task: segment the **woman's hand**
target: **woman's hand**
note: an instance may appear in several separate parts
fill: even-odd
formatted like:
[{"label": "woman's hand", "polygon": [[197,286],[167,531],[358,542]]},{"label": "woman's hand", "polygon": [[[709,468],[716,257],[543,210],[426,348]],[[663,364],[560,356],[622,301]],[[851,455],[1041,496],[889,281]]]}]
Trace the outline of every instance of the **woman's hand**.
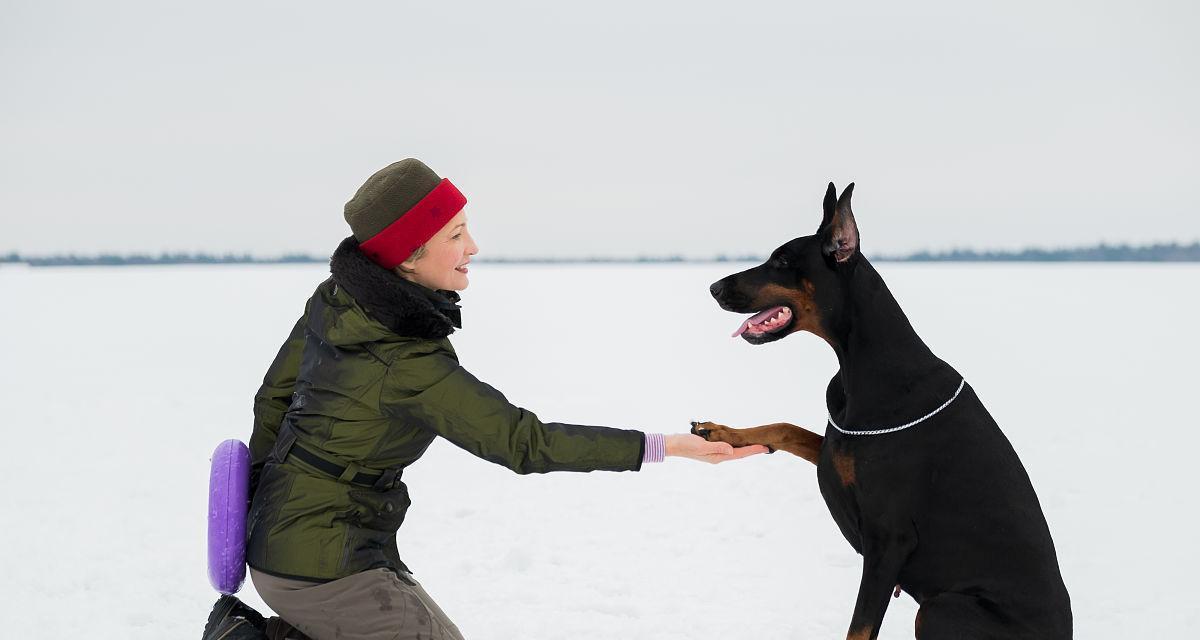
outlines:
[{"label": "woman's hand", "polygon": [[666,457],[682,457],[714,464],[730,460],[734,460],[754,455],[768,452],[767,446],[759,445],[753,445],[736,448],[725,442],[710,442],[699,436],[691,434],[673,434],[664,436],[665,452]]}]

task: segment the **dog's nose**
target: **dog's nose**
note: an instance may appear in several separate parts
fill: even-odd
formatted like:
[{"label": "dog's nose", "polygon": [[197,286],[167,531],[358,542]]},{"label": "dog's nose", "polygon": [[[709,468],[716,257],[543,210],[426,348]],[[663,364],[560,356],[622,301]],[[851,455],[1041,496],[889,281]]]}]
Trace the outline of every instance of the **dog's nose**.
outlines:
[{"label": "dog's nose", "polygon": [[719,299],[724,289],[724,280],[713,283],[710,287],[710,292],[713,297]]}]

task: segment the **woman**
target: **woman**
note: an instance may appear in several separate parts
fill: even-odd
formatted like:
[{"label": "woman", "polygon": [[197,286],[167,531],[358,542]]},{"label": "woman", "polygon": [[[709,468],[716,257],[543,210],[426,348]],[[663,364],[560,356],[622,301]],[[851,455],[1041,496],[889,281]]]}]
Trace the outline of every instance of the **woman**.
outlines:
[{"label": "woman", "polygon": [[254,467],[247,557],[256,591],[280,616],[314,639],[462,638],[460,632],[413,578],[398,554],[395,536],[410,503],[401,475],[439,435],[477,456],[523,474],[556,471],[637,471],[644,464],[675,455],[717,463],[766,451],[764,447],[733,448],[688,434],[666,436],[612,428],[543,422],[464,370],[447,338],[461,324],[457,293],[468,286],[468,263],[478,249],[467,228],[463,194],[416,159],[394,163],[371,176],[346,205],[344,215],[353,232],[331,256],[331,277],[320,285],[271,366],[255,400],[255,422],[250,444]]}]

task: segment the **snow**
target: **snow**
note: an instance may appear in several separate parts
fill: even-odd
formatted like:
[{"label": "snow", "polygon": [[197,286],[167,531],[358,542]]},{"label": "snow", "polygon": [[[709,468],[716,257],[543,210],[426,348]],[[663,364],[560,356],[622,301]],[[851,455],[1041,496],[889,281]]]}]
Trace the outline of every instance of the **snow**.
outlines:
[{"label": "snow", "polygon": [[[206,486],[210,452],[222,439],[249,437],[252,393],[325,267],[294,265],[54,269],[0,268],[0,400],[6,456],[0,498],[5,638],[196,638],[214,598],[205,574]],[[855,596],[861,563],[825,511],[810,464],[781,452],[715,467],[675,458],[637,473],[518,476],[438,441],[405,475],[415,502],[398,538],[403,558],[469,639],[675,639],[844,637]],[[1041,498],[1071,595],[1079,638],[1165,637],[1200,624],[1194,481],[1197,423],[1195,401],[1200,265],[946,265],[880,264],[879,268],[926,343],[965,375],[1017,448]],[[539,266],[479,264],[464,298],[465,329],[453,338],[465,367],[544,419],[681,432],[697,417],[745,427],[783,419],[818,429],[824,418],[823,391],[837,364],[825,343],[807,334],[757,348],[728,336],[744,318],[718,310],[706,291],[710,282],[745,265]],[[891,604],[881,638],[911,638],[915,604],[905,595]],[[265,610],[249,585],[240,595]]]}]

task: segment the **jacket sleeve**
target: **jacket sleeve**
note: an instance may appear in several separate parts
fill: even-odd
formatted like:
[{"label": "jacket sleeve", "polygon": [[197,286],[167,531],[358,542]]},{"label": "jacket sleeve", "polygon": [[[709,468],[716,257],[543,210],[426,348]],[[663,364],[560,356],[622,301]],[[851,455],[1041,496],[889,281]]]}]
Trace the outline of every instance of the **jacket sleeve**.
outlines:
[{"label": "jacket sleeve", "polygon": [[635,471],[641,468],[645,435],[640,431],[539,421],[535,414],[512,404],[497,390],[471,375],[451,356],[441,350],[431,353],[402,359],[391,366],[381,392],[381,406],[386,415],[405,424],[413,424],[429,430],[474,455],[522,474],[558,471]]},{"label": "jacket sleeve", "polygon": [[302,357],[308,313],[308,304],[305,313],[296,323],[268,369],[261,386],[255,395],[253,408],[254,422],[249,444],[252,465],[251,478],[251,496],[256,487],[259,474],[274,446],[283,417],[289,407]]}]

